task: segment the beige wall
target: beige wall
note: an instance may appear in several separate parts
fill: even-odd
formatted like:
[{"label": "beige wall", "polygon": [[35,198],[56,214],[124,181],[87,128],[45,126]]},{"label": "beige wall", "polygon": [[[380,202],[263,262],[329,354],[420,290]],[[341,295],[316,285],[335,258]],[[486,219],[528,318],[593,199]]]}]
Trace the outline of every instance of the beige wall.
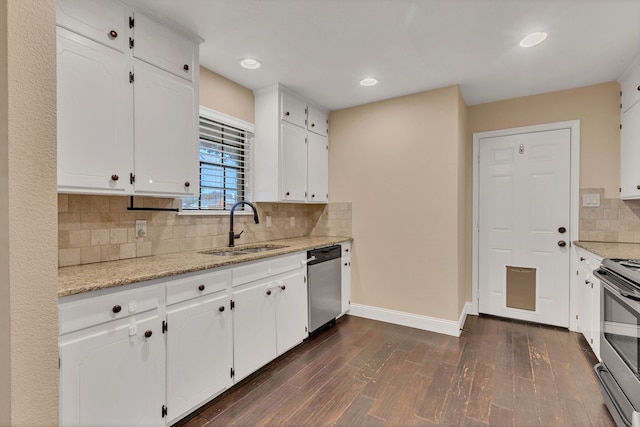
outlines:
[{"label": "beige wall", "polygon": [[2,138],[2,156],[0,160],[0,261],[0,317],[0,425],[44,426],[58,424],[57,282],[56,113],[55,0],[2,0],[0,14],[2,33],[0,68],[2,100],[0,127]]},{"label": "beige wall", "polygon": [[471,280],[471,224],[467,221],[472,212],[469,195],[472,193],[467,178],[471,175],[471,171],[466,167],[467,158],[472,150],[472,146],[468,142],[467,124],[468,122],[468,108],[465,103],[461,91],[458,90],[458,126],[457,133],[458,155],[458,258],[459,273],[458,284],[458,313],[461,313],[466,302],[471,300],[469,292]]},{"label": "beige wall", "polygon": [[254,124],[254,97],[252,91],[204,67],[200,67],[200,105],[204,106]]},{"label": "beige wall", "polygon": [[[469,107],[469,139],[473,133],[485,131],[580,119],[581,152],[580,159],[580,188],[604,188],[606,197],[618,197],[620,182],[619,176],[620,164],[619,154],[620,144],[620,87],[616,81],[602,84],[502,101]],[[468,155],[467,166],[471,169],[471,155]]]},{"label": "beige wall", "polygon": [[352,302],[361,304],[457,321],[459,314],[458,288],[460,284],[459,245],[464,237],[459,234],[460,172],[461,127],[459,122],[462,114],[458,87],[445,88],[332,112],[330,116],[331,124],[329,170],[330,193],[333,201],[352,201],[352,227],[354,239],[352,281]]}]

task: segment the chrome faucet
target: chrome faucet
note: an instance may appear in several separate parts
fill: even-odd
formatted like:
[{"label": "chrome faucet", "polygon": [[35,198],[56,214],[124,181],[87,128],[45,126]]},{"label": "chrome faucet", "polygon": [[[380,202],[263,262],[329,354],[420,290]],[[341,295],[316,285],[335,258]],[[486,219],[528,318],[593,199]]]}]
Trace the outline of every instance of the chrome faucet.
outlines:
[{"label": "chrome faucet", "polygon": [[251,203],[246,201],[239,201],[233,205],[230,211],[230,222],[229,243],[229,247],[234,247],[234,240],[239,238],[244,231],[244,230],[238,234],[234,234],[234,212],[236,208],[240,205],[244,205],[245,204],[250,206],[253,210],[254,214],[254,218],[255,224],[259,224],[259,220],[257,210],[255,206]]}]

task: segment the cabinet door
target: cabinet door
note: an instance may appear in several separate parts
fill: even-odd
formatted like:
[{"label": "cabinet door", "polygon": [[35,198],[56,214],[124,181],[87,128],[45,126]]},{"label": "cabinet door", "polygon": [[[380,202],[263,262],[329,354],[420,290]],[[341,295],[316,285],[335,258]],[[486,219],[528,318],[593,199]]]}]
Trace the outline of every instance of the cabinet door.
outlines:
[{"label": "cabinet door", "polygon": [[309,105],[308,110],[307,129],[310,131],[323,136],[328,136],[328,115],[322,111],[319,110]]},{"label": "cabinet door", "polygon": [[282,125],[281,134],[282,132],[282,168],[281,172],[282,176],[282,200],[287,201],[295,201],[304,202],[306,199],[305,195],[307,187],[307,154],[306,131],[289,125]]},{"label": "cabinet door", "polygon": [[167,334],[167,398],[168,418],[170,422],[199,406],[232,385],[230,373],[233,363],[232,321],[228,295],[224,293],[216,296],[203,297],[169,307],[167,314],[168,327]]},{"label": "cabinet door", "polygon": [[286,92],[281,92],[281,119],[284,121],[302,128],[306,128],[306,103],[298,98]]},{"label": "cabinet door", "polygon": [[601,319],[600,315],[601,289],[601,283],[599,279],[595,277],[592,277],[592,295],[591,299],[592,305],[592,333],[593,341],[590,343],[596,357],[601,361],[600,352],[600,347]]},{"label": "cabinet door", "polygon": [[621,199],[635,199],[640,198],[640,169],[637,164],[640,160],[640,103],[637,103],[622,115],[621,144]]},{"label": "cabinet door", "polygon": [[[142,316],[132,325],[130,319],[119,320],[60,338],[59,352],[61,361],[60,376],[60,425],[65,426],[88,426],[92,425],[109,426],[156,426],[165,424],[162,414],[165,390],[164,375],[165,348],[159,315],[155,312]],[[146,337],[145,332],[152,335]]]},{"label": "cabinet door", "polygon": [[178,197],[188,196],[198,192],[197,134],[196,129],[197,112],[194,101],[194,89],[190,83],[145,64],[137,62],[135,68],[134,99],[135,193],[155,195],[172,195]]},{"label": "cabinet door", "polygon": [[327,138],[313,133],[308,133],[308,140],[307,179],[307,201],[312,202],[328,202],[328,143]]},{"label": "cabinet door", "polygon": [[118,194],[132,193],[132,188],[129,182],[129,175],[133,170],[133,123],[132,90],[129,80],[129,71],[122,54],[64,29],[57,27],[57,94],[58,186],[60,191],[77,191]]},{"label": "cabinet door", "polygon": [[232,298],[234,302],[233,318],[234,330],[234,382],[237,382],[271,361],[276,357],[275,295],[273,291],[269,289],[273,284],[262,281],[234,290]]},{"label": "cabinet door", "polygon": [[135,16],[134,38],[135,42],[133,53],[134,57],[156,66],[166,71],[189,81],[193,81],[197,45],[192,41],[178,34],[165,26],[160,24],[143,14],[137,12]]},{"label": "cabinet door", "polygon": [[276,318],[277,340],[277,353],[279,356],[304,340],[308,335],[308,311],[306,277],[303,269],[299,271],[281,278],[274,281],[274,290],[276,297]]},{"label": "cabinet door", "polygon": [[640,58],[639,58],[625,76],[625,78],[620,82],[621,90],[621,109],[622,113],[626,112],[630,108],[640,101]]},{"label": "cabinet door", "polygon": [[128,48],[130,32],[128,20],[130,15],[123,4],[115,1],[95,0],[56,0],[56,21],[58,26],[62,27],[123,53]]},{"label": "cabinet door", "polygon": [[341,244],[342,249],[341,270],[341,284],[342,306],[342,313],[345,314],[350,308],[351,284],[351,242],[345,242]]}]

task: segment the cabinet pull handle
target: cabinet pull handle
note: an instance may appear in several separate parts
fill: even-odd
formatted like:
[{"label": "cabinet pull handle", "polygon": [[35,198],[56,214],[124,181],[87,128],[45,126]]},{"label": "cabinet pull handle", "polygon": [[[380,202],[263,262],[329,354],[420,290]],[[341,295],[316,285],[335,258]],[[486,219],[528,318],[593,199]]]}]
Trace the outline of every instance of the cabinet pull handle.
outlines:
[{"label": "cabinet pull handle", "polygon": [[285,291],[284,290],[286,289],[286,285],[282,285],[280,286],[281,290]]},{"label": "cabinet pull handle", "polygon": [[224,306],[220,306],[219,309],[220,312],[224,312],[225,311],[225,307]]},{"label": "cabinet pull handle", "polygon": [[188,181],[184,183],[184,186],[188,188],[190,187],[190,182]]},{"label": "cabinet pull handle", "polygon": [[589,280],[585,280],[585,284],[588,285],[592,284],[591,283]]},{"label": "cabinet pull handle", "polygon": [[111,177],[111,180],[116,181],[118,181],[119,177],[117,174],[113,174]]},{"label": "cabinet pull handle", "polygon": [[112,30],[109,32],[109,36],[113,39],[117,38],[118,37],[118,33],[114,30]]},{"label": "cabinet pull handle", "polygon": [[146,338],[150,338],[152,335],[152,331],[150,330],[146,330],[148,331],[145,331],[144,335]]},{"label": "cabinet pull handle", "polygon": [[185,64],[183,67],[184,71],[189,71],[190,68],[188,64]]},{"label": "cabinet pull handle", "polygon": [[270,289],[269,288],[266,292],[267,295],[271,295],[271,293],[272,293]]},{"label": "cabinet pull handle", "polygon": [[114,307],[113,305],[112,312],[115,313],[119,313],[121,311],[122,307],[119,305],[115,305]]},{"label": "cabinet pull handle", "polygon": [[205,289],[205,285],[201,284],[200,286],[199,284],[198,290],[200,291],[204,291]]},{"label": "cabinet pull handle", "polygon": [[580,257],[580,261],[585,261],[585,258],[584,257]]}]

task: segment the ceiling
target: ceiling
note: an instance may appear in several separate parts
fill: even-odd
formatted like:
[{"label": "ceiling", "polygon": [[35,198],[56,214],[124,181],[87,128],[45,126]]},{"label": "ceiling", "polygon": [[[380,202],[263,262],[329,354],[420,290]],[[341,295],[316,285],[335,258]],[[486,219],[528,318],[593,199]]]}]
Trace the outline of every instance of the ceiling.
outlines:
[{"label": "ceiling", "polygon": [[[456,84],[460,86],[467,104],[472,105],[616,80],[640,53],[640,0],[179,0],[134,0],[135,4],[161,19],[185,28],[205,39],[200,48],[200,64],[250,89],[258,89],[279,82],[312,99],[329,111]],[[519,47],[519,41],[531,31],[546,31],[549,38],[540,45],[526,49]],[[247,56],[263,62],[259,70],[245,70],[238,63]],[[358,80],[369,76],[377,77],[379,84],[373,87],[361,87]]]}]

